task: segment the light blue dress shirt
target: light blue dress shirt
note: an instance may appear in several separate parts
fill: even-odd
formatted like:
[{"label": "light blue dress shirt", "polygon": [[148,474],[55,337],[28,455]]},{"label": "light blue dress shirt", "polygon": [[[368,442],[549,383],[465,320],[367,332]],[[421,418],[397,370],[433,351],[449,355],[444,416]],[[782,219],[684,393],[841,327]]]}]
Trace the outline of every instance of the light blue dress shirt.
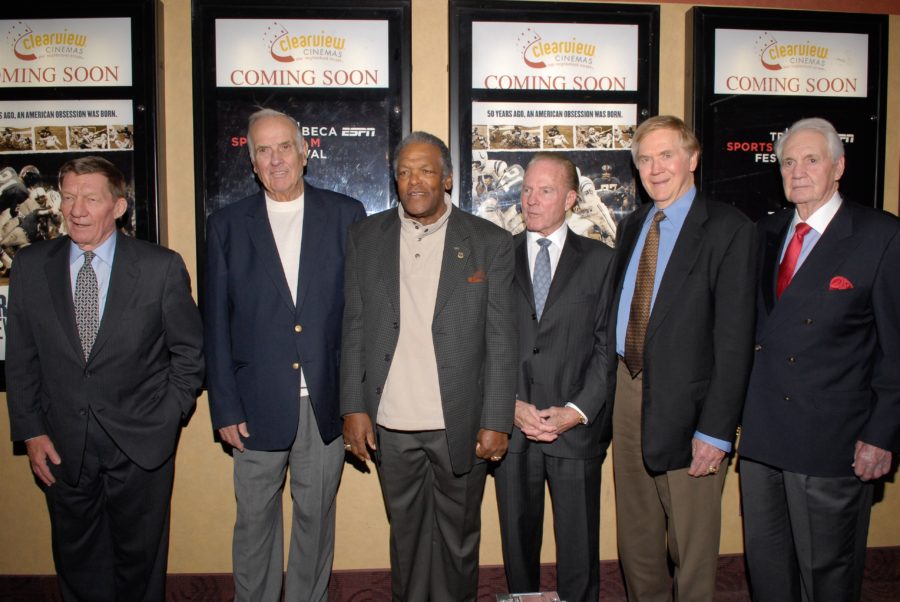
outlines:
[{"label": "light blue dress shirt", "polygon": [[[660,235],[653,291],[651,302],[651,314],[662,278],[687,215],[696,196],[696,187],[691,187],[688,191],[663,210],[666,216],[660,223]],[[626,270],[618,309],[616,327],[616,349],[619,356],[624,357],[625,340],[632,300],[634,295],[637,273],[641,252],[643,248],[654,216],[659,211],[654,204],[646,216]],[[696,431],[693,436],[728,453],[732,447],[730,442],[711,437]]]},{"label": "light blue dress shirt", "polygon": [[[101,322],[105,308],[111,273],[112,264],[115,252],[117,234],[113,233],[110,237],[94,250],[95,256],[91,264],[97,277],[99,297],[98,309]],[[74,304],[74,298],[77,275],[84,263],[84,252],[72,241],[69,252],[69,265],[71,288]]]}]

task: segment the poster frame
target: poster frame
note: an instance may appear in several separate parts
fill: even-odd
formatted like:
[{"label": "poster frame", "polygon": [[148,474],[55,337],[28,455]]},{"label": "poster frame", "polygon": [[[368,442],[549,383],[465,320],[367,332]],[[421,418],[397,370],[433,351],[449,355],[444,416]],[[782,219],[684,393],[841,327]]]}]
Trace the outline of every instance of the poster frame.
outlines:
[{"label": "poster frame", "polygon": [[[735,105],[745,107],[750,114],[756,109],[757,123],[765,124],[765,116],[779,113],[793,116],[777,126],[778,131],[783,131],[795,120],[807,117],[823,117],[831,121],[841,134],[853,119],[859,119],[857,127],[865,131],[868,144],[845,144],[848,165],[841,183],[841,191],[854,191],[846,196],[859,203],[883,209],[887,107],[887,62],[889,21],[887,15],[806,11],[707,7],[695,7],[687,13],[688,41],[687,69],[693,78],[688,83],[689,104],[692,108],[691,123],[704,151],[696,176],[699,188],[716,195],[717,183],[733,176],[720,166],[725,160],[716,144],[716,133],[721,133],[725,125],[717,120],[718,113]],[[868,34],[866,95],[862,97],[799,96],[751,94],[715,94],[716,29],[755,30],[771,32],[777,37],[778,32],[809,32],[833,34]],[[744,186],[748,198],[729,201],[755,219],[790,204],[784,197],[777,164],[771,163],[771,174],[764,174],[765,179]],[[871,194],[859,194],[868,187]]]},{"label": "poster frame", "polygon": [[[472,211],[471,188],[463,183],[472,181],[471,163],[461,159],[468,154],[472,128],[472,105],[477,102],[560,103],[583,104],[632,104],[637,107],[638,124],[658,111],[659,32],[660,10],[658,5],[534,2],[507,1],[449,0],[450,42],[450,148],[454,166],[454,200],[463,209]],[[619,25],[638,25],[637,89],[633,91],[532,90],[503,90],[473,89],[472,84],[473,59],[472,42],[472,25],[478,22]]]},{"label": "poster frame", "polygon": [[[63,85],[17,86],[5,83],[0,88],[0,101],[16,103],[43,101],[51,102],[121,100],[129,101],[132,106],[133,135],[134,143],[131,151],[133,160],[135,237],[155,243],[159,242],[158,187],[157,89],[157,7],[154,0],[124,0],[114,3],[90,2],[76,5],[56,0],[38,3],[18,3],[7,7],[2,19],[27,21],[33,20],[130,18],[132,85],[110,86],[69,86]],[[5,361],[0,361],[0,391],[6,391]]]},{"label": "poster frame", "polygon": [[[293,89],[312,102],[334,100],[385,101],[391,104],[387,147],[392,149],[410,129],[411,119],[411,0],[340,0],[333,2],[318,0],[301,4],[287,0],[270,0],[264,4],[254,4],[244,0],[192,0],[194,81],[195,195],[196,234],[198,263],[198,292],[202,303],[206,252],[206,220],[208,212],[210,181],[213,172],[210,149],[215,140],[214,121],[218,101],[237,101],[265,96],[276,97],[287,89]],[[217,19],[348,20],[386,20],[389,28],[389,74],[387,88],[290,88],[278,87],[218,88],[215,80],[216,68],[215,25]],[[250,175],[249,157],[246,171]]]}]

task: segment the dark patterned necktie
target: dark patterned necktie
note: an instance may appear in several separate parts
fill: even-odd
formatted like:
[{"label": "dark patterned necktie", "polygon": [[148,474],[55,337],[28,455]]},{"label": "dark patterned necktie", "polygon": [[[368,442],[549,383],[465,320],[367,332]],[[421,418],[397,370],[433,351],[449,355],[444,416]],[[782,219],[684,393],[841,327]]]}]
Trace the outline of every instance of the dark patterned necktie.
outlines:
[{"label": "dark patterned necktie", "polygon": [[99,289],[96,274],[91,264],[95,254],[91,251],[86,251],[83,256],[84,262],[76,277],[75,298],[75,312],[78,331],[85,359],[89,357],[99,329]]},{"label": "dark patterned necktie", "polygon": [[538,245],[541,247],[536,258],[533,276],[533,287],[535,306],[537,319],[540,321],[549,291],[551,280],[551,274],[549,253],[548,248],[551,242],[548,238],[542,238],[537,240]]},{"label": "dark patterned necktie", "polygon": [[640,257],[625,339],[625,361],[631,375],[635,378],[642,370],[646,331],[648,325],[656,271],[659,243],[660,228],[659,223],[665,218],[665,214],[662,211],[655,213]]},{"label": "dark patterned necktie", "polygon": [[800,255],[804,238],[812,228],[807,223],[799,222],[795,228],[795,232],[789,244],[779,268],[776,287],[776,297],[780,299],[784,291],[788,286],[796,270],[796,265]]}]

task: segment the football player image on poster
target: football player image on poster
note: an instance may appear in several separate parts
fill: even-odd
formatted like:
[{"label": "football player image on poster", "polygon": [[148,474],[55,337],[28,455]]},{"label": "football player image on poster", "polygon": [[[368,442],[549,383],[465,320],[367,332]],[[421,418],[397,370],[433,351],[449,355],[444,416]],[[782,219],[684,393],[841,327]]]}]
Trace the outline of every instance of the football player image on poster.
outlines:
[{"label": "football player image on poster", "polygon": [[578,201],[566,220],[575,233],[599,240],[614,247],[618,222],[634,209],[636,194],[630,148],[636,122],[636,109],[634,105],[588,105],[505,103],[473,103],[471,182],[471,211],[515,234],[524,229],[520,200],[522,182],[528,162],[536,151],[563,152],[578,168]]},{"label": "football player image on poster", "polygon": [[98,100],[94,101],[0,101],[0,283],[6,283],[16,252],[35,241],[55,238],[66,233],[60,210],[61,199],[57,181],[58,170],[65,162],[82,154],[100,155],[112,162],[125,173],[129,183],[129,208],[119,225],[127,234],[134,235],[133,160],[131,133],[133,131],[131,101]]}]

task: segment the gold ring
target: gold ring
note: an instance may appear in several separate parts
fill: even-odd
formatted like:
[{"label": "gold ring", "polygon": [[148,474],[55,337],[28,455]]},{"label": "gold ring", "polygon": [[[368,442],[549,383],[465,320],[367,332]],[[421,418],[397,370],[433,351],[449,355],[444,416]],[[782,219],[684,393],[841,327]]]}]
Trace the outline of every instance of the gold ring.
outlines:
[{"label": "gold ring", "polygon": [[491,459],[490,460],[494,462],[497,462],[501,460],[502,456],[493,456],[489,458]]},{"label": "gold ring", "polygon": [[344,444],[344,448],[346,451],[350,451],[352,447],[350,443],[346,443]]},{"label": "gold ring", "polygon": [[718,471],[718,467],[714,465],[711,464],[708,468],[707,474],[716,474]]}]

